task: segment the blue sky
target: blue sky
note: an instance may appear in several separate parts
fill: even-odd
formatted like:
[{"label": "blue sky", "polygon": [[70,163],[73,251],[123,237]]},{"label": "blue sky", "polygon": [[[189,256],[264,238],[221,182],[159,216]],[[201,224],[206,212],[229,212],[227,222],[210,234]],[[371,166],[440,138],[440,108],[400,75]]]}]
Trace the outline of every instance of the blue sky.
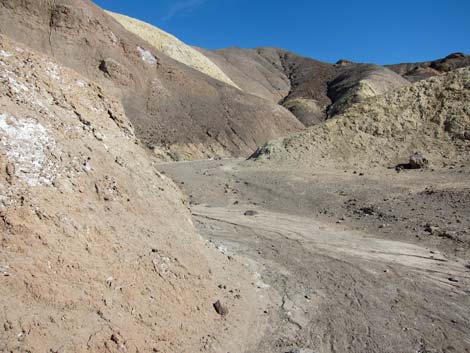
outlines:
[{"label": "blue sky", "polygon": [[334,62],[342,58],[363,62],[372,62],[381,64],[428,60],[442,57],[457,51],[470,54],[470,0],[321,0],[150,0],[94,0],[99,6],[143,20],[167,31],[189,44],[211,49],[234,46],[246,48],[269,46],[282,48],[323,61]]}]

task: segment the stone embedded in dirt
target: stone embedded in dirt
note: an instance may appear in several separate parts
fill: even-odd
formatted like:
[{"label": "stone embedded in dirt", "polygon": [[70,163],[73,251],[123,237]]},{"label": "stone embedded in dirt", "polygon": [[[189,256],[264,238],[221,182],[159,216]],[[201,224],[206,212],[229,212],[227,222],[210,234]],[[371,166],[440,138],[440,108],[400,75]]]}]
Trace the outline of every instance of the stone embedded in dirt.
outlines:
[{"label": "stone embedded in dirt", "polygon": [[451,277],[447,279],[451,282],[457,283],[460,281],[458,279]]},{"label": "stone embedded in dirt", "polygon": [[309,349],[294,349],[296,350],[292,350],[285,353],[316,353],[313,350]]},{"label": "stone embedded in dirt", "polygon": [[439,232],[438,236],[442,238],[446,238],[451,240],[458,241],[457,233],[453,231],[448,230],[444,230],[440,232]]},{"label": "stone embedded in dirt", "polygon": [[246,216],[254,216],[258,214],[258,212],[253,210],[248,210],[243,214]]},{"label": "stone embedded in dirt", "polygon": [[118,335],[117,335],[113,333],[110,338],[110,340],[116,344],[116,345],[120,345],[120,341]]},{"label": "stone embedded in dirt", "polygon": [[410,157],[409,164],[409,168],[412,169],[420,169],[425,168],[429,165],[429,161],[428,160],[425,156],[420,153],[415,153]]},{"label": "stone embedded in dirt", "polygon": [[6,277],[10,276],[10,273],[8,271],[9,267],[7,266],[0,265],[0,274]]},{"label": "stone embedded in dirt", "polygon": [[95,138],[99,141],[103,141],[105,138],[104,134],[100,132],[95,129],[93,129],[93,134]]},{"label": "stone embedded in dirt", "polygon": [[221,303],[220,300],[217,300],[213,305],[213,306],[215,310],[219,315],[224,316],[228,315],[229,311],[227,306]]},{"label": "stone embedded in dirt", "polygon": [[368,215],[374,215],[376,212],[373,206],[367,206],[369,207],[364,207],[360,208],[360,211],[365,214]]},{"label": "stone embedded in dirt", "polygon": [[432,234],[434,234],[439,231],[439,227],[435,226],[430,225],[432,224],[427,223],[425,226],[424,230],[429,233]]},{"label": "stone embedded in dirt", "polygon": [[14,177],[16,172],[14,163],[10,162],[9,161],[6,165],[6,173],[8,177],[7,180],[9,184],[12,184],[14,180]]}]

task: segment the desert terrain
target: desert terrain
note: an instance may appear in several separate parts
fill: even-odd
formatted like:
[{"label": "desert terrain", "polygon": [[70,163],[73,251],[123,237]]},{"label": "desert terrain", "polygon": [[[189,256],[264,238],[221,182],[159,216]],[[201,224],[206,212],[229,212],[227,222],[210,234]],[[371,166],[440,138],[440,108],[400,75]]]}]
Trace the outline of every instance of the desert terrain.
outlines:
[{"label": "desert terrain", "polygon": [[470,56],[458,53],[420,63],[402,63],[385,66],[341,60],[330,64],[274,47],[212,49],[196,48],[149,24],[101,9],[90,0],[0,0],[0,352],[325,353],[470,353]]},{"label": "desert terrain", "polygon": [[219,247],[227,256],[247,258],[261,265],[262,270],[258,285],[274,297],[266,301],[264,315],[270,317],[271,327],[261,338],[255,352],[467,352],[470,348],[469,322],[470,246],[469,224],[470,191],[468,167],[435,171],[360,170],[356,171],[288,169],[257,167],[252,161],[225,160],[205,162],[183,162],[159,167],[177,182],[189,197],[193,218],[200,233]]}]

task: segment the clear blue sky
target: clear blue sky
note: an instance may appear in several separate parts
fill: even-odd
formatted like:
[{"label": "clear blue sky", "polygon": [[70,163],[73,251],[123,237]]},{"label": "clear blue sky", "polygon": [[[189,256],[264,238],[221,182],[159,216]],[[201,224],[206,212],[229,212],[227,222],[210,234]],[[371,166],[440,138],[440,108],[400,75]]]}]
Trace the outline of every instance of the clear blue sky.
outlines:
[{"label": "clear blue sky", "polygon": [[283,0],[94,0],[98,5],[104,8],[146,21],[169,32],[189,44],[211,49],[235,46],[246,48],[269,46],[284,48],[303,55],[332,63],[342,58],[363,62],[372,62],[382,64],[435,59],[457,51],[470,54],[470,0]]}]

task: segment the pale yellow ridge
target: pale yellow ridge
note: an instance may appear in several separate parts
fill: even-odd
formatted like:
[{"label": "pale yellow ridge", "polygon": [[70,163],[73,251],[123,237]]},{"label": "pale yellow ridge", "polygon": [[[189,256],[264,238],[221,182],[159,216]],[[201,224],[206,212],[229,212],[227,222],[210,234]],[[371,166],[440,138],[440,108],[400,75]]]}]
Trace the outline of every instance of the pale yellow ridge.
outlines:
[{"label": "pale yellow ridge", "polygon": [[240,89],[219,67],[208,58],[198,51],[178,39],[172,35],[158,28],[144,22],[131,18],[127,16],[107,11],[106,12],[119,22],[127,30],[137,35],[152,45],[157,49],[170,57],[211,77],[218,80]]}]

